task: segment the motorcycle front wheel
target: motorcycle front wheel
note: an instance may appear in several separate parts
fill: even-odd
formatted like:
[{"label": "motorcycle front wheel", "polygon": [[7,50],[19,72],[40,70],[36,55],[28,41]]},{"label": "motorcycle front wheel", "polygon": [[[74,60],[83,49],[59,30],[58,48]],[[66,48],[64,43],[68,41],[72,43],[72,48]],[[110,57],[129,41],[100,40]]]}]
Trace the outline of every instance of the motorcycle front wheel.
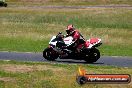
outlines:
[{"label": "motorcycle front wheel", "polygon": [[56,53],[58,52],[56,52],[51,48],[46,48],[43,52],[43,57],[48,60],[51,61],[53,61],[58,58],[59,55]]}]

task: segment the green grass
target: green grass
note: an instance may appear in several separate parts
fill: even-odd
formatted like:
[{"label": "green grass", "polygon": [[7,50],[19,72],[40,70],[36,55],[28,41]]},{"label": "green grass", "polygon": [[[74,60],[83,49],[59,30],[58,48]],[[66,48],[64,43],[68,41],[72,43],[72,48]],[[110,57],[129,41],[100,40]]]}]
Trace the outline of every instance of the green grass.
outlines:
[{"label": "green grass", "polygon": [[109,84],[88,84],[81,86],[76,83],[76,76],[78,72],[78,67],[81,66],[86,70],[88,74],[126,74],[132,74],[132,69],[130,68],[117,67],[109,66],[105,66],[87,65],[82,65],[66,64],[62,64],[51,62],[52,63],[46,62],[26,62],[6,61],[0,61],[0,87],[3,88],[30,88],[69,88],[104,88],[108,87],[113,88],[131,88],[132,86],[132,84],[113,84],[115,85]]},{"label": "green grass", "polygon": [[124,4],[128,5],[132,5],[132,4],[131,0],[82,0],[84,1],[80,0],[37,0],[39,1],[34,0],[28,1],[30,0],[8,0],[6,1],[10,4],[21,5],[63,5],[67,6],[68,5],[73,6],[77,6],[84,5],[82,6],[87,5],[123,5],[121,4],[125,5]]},{"label": "green grass", "polygon": [[8,51],[6,50],[11,51],[19,51],[28,52],[26,51],[35,52],[39,52],[43,51],[46,46],[48,46],[47,42],[49,41],[43,40],[45,41],[39,40],[35,40],[29,39],[19,38],[21,37],[17,38],[8,38],[2,37],[0,38],[1,44],[0,43],[1,47],[0,45],[1,51]]},{"label": "green grass", "polygon": [[64,30],[68,24],[74,24],[75,26],[84,36],[87,39],[91,37],[98,37],[102,39],[103,43],[104,44],[100,47],[101,53],[102,55],[106,55],[125,56],[132,56],[132,46],[131,48],[132,42],[132,23],[131,25],[132,21],[131,15],[132,17],[132,11],[129,9],[112,8],[110,9],[101,8],[81,9],[40,9],[34,8],[36,9],[28,9],[28,7],[22,8],[13,8],[13,9],[9,7],[10,8],[4,8],[0,9],[0,22],[1,26],[0,31],[0,51],[12,51],[33,52],[42,52],[42,50],[48,46],[48,42],[52,36],[57,34],[57,33],[61,31],[64,33],[66,31]]}]

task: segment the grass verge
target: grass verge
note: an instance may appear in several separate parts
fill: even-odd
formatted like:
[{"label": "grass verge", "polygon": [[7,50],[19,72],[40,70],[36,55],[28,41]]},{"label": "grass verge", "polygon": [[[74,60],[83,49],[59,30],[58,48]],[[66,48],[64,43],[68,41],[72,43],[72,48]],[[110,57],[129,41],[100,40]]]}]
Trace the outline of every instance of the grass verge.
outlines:
[{"label": "grass verge", "polygon": [[10,4],[21,5],[40,5],[38,6],[43,5],[58,5],[69,6],[67,5],[72,6],[79,6],[84,5],[82,6],[87,5],[132,5],[132,2],[129,0],[8,0],[6,1]]},{"label": "grass verge", "polygon": [[76,76],[78,69],[79,66],[81,66],[85,68],[87,72],[88,73],[95,74],[93,73],[102,74],[132,74],[132,69],[130,68],[119,67],[107,66],[86,65],[64,64],[52,62],[26,62],[6,61],[0,61],[0,84],[1,88],[22,88],[43,88],[80,88],[104,88],[109,87],[122,88],[131,88],[132,86],[132,84],[113,84],[115,85],[109,84],[90,84],[81,86],[76,83]]}]

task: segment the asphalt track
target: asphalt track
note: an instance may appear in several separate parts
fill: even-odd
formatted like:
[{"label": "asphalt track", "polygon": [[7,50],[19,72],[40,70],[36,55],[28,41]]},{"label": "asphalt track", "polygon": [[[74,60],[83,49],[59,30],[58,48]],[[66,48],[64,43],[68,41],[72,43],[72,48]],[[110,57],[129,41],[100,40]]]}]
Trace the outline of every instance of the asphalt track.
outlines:
[{"label": "asphalt track", "polygon": [[[22,61],[26,61],[41,62],[50,62],[43,58],[42,53],[31,53],[15,52],[0,52],[0,60],[9,60]],[[96,65],[107,65],[111,66],[124,67],[132,67],[132,57],[124,57],[118,56],[120,57],[114,56],[103,56],[96,62],[91,64]],[[53,63],[57,63],[70,64],[87,64],[85,61],[81,60],[64,59],[58,59],[55,61],[53,61]]]}]

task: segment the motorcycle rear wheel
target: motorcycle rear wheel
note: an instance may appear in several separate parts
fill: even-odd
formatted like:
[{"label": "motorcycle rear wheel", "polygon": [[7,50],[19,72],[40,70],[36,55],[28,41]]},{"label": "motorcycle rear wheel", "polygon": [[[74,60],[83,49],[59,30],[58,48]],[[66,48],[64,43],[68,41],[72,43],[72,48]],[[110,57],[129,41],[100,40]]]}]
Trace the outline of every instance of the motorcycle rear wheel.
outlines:
[{"label": "motorcycle rear wheel", "polygon": [[85,59],[84,60],[88,63],[93,63],[97,61],[100,57],[100,53],[98,49],[94,48],[90,50],[90,53],[87,49],[87,51],[85,55]]},{"label": "motorcycle rear wheel", "polygon": [[7,7],[7,3],[4,3],[4,7]]},{"label": "motorcycle rear wheel", "polygon": [[59,55],[57,54],[58,53],[53,50],[54,49],[48,48],[46,48],[43,52],[43,57],[48,60],[51,61],[55,61],[55,59],[57,59]]}]

